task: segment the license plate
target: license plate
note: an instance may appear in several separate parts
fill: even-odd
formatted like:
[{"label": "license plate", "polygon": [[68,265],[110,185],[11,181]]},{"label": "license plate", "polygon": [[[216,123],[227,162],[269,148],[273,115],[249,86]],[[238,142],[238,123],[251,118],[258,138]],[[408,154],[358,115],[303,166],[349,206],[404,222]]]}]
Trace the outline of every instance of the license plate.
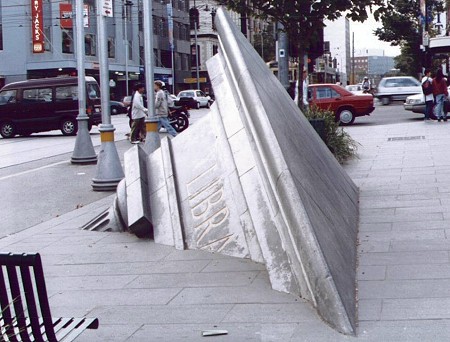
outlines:
[{"label": "license plate", "polygon": [[100,112],[100,108],[95,108],[95,112],[98,113]]}]

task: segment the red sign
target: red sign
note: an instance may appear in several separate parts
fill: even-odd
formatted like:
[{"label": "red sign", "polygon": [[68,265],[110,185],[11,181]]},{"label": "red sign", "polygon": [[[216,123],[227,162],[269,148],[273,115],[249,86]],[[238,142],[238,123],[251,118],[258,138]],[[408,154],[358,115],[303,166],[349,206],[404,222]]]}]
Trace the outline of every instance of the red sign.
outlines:
[{"label": "red sign", "polygon": [[32,27],[32,53],[42,53],[45,51],[44,46],[44,37],[43,30],[44,32],[43,19],[43,7],[42,0],[31,0]]},{"label": "red sign", "polygon": [[70,3],[61,3],[59,4],[60,12],[60,27],[64,29],[72,29],[73,27],[73,22],[72,18],[73,14],[72,9],[72,4]]}]

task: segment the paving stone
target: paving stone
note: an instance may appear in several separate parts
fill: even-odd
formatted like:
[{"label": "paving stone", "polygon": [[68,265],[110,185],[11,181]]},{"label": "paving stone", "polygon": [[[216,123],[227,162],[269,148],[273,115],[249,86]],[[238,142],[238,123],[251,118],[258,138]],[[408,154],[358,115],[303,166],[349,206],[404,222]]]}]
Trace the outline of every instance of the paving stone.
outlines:
[{"label": "paving stone", "polygon": [[376,223],[381,222],[379,223],[410,222],[424,222],[441,220],[445,219],[443,213],[404,213],[396,215],[390,215],[368,216],[361,216],[360,221],[362,223]]},{"label": "paving stone", "polygon": [[121,306],[119,311],[117,306],[113,305],[97,307],[89,313],[90,317],[98,317],[103,324],[117,324],[118,321],[124,324],[186,324],[191,323],[195,324],[204,323],[214,323],[221,322],[227,314],[233,307],[233,305],[227,304],[217,304],[215,305],[188,305],[180,306],[150,305],[146,306],[142,305],[138,306]]},{"label": "paving stone", "polygon": [[360,255],[359,261],[360,265],[404,265],[427,264],[431,264],[433,263],[440,264],[449,262],[449,256],[447,251],[425,251],[423,252],[398,252],[376,253],[368,253]]},{"label": "paving stone", "polygon": [[128,275],[132,274],[137,275],[167,273],[186,273],[199,272],[205,268],[210,261],[208,260],[189,260],[187,261],[169,261],[147,262],[134,262],[131,268],[130,263],[93,264],[58,265],[48,266],[45,267],[45,272],[46,276],[83,276],[124,275]]},{"label": "paving stone", "polygon": [[100,277],[96,276],[60,277],[46,277],[46,284],[48,293],[51,294],[66,290],[92,290],[101,289],[106,290],[119,289],[123,288],[137,278],[137,275],[118,275],[116,276],[104,276]]},{"label": "paving stone", "polygon": [[287,294],[272,290],[270,287],[260,288],[262,287],[256,288],[252,286],[236,286],[232,287],[210,287],[188,288],[183,289],[170,303],[170,305],[212,304],[243,304],[241,303],[249,304],[254,303],[258,304],[271,303],[289,303],[304,302],[301,299],[293,295]]},{"label": "paving stone", "polygon": [[416,298],[412,299],[383,299],[383,307],[381,315],[381,320],[415,320],[438,319],[450,319],[450,298]]},{"label": "paving stone", "polygon": [[386,279],[394,280],[419,279],[450,279],[450,263],[440,264],[406,265],[392,265],[387,267],[386,274]]},{"label": "paving stone", "polygon": [[390,241],[371,241],[368,239],[360,236],[360,240],[358,248],[358,252],[361,253],[367,253],[384,252],[388,252],[390,249]]},{"label": "paving stone", "polygon": [[375,232],[360,232],[359,236],[360,240],[365,240],[367,239],[372,242],[377,241],[386,241],[419,240],[423,240],[438,239],[445,240],[446,238],[445,231],[442,229],[437,229],[433,230],[415,230],[409,231],[403,230]]},{"label": "paving stone", "polygon": [[382,300],[380,299],[360,299],[358,302],[358,315],[359,321],[369,321],[380,320],[382,309]]},{"label": "paving stone", "polygon": [[436,221],[429,221],[407,222],[396,222],[392,223],[392,229],[395,230],[404,230],[408,231],[417,230],[421,230],[432,229],[430,230],[439,229],[443,229],[448,228],[448,222],[447,222],[443,220],[438,220]]},{"label": "paving stone", "polygon": [[127,305],[165,305],[181,292],[181,288],[140,289],[110,289],[105,292],[106,286],[105,289],[97,290],[90,289],[82,290],[62,290],[50,297],[50,304],[52,308],[68,306],[76,308],[84,308],[90,311],[97,306],[107,306],[113,303],[118,306]]},{"label": "paving stone", "polygon": [[309,321],[313,321],[320,320],[313,310],[314,310],[309,304],[302,302],[303,303],[287,304],[236,304],[221,322],[230,322],[237,323],[242,322],[265,323],[291,323],[300,322],[304,320]]},{"label": "paving stone", "polygon": [[251,261],[251,260],[235,258],[229,259],[221,259],[212,261],[204,268],[202,272],[228,272],[233,271],[231,272],[246,271],[265,271],[266,269],[265,265]]},{"label": "paving stone", "polygon": [[221,273],[189,273],[167,274],[163,274],[141,275],[127,285],[128,288],[155,288],[178,287],[203,287],[238,286],[250,285],[259,272],[223,272]]},{"label": "paving stone", "polygon": [[165,257],[165,260],[173,261],[182,260],[204,260],[223,259],[227,259],[231,258],[231,257],[216,253],[211,253],[199,250],[182,250],[184,251],[177,250],[173,250],[170,254]]},{"label": "paving stone", "polygon": [[[141,328],[141,325],[133,325],[118,324],[110,325],[100,323],[99,329],[94,330],[90,329],[84,331],[76,340],[78,342],[90,342],[99,341],[117,342],[128,341],[131,336]],[[141,341],[148,341],[149,336],[147,335],[146,339],[142,339]]]},{"label": "paving stone", "polygon": [[446,240],[444,236],[442,239],[417,240],[403,241],[392,241],[390,250],[393,252],[399,252],[422,251],[446,251],[450,250],[450,240]]},{"label": "paving stone", "polygon": [[384,280],[386,277],[386,266],[367,266],[363,265],[358,268],[357,277],[358,280]]},{"label": "paving stone", "polygon": [[[134,334],[129,340],[136,342],[147,341],[150,335],[153,341],[182,342],[180,341],[197,342],[203,340],[207,341],[210,340],[221,342],[221,341],[238,342],[244,341],[263,342],[284,342],[289,341],[298,325],[293,323],[283,324],[266,324],[244,323],[240,324],[226,323],[219,323],[215,324],[184,324],[162,325],[145,325]],[[227,335],[204,338],[200,334],[206,330],[228,330]]]},{"label": "paving stone", "polygon": [[361,223],[359,227],[360,235],[365,232],[376,232],[374,231],[386,232],[392,230],[392,223]]},{"label": "paving stone", "polygon": [[431,280],[395,280],[373,281],[358,281],[359,289],[358,293],[360,299],[380,299],[397,298],[395,299],[404,298],[429,298],[450,297],[450,288],[448,279],[435,279]]}]

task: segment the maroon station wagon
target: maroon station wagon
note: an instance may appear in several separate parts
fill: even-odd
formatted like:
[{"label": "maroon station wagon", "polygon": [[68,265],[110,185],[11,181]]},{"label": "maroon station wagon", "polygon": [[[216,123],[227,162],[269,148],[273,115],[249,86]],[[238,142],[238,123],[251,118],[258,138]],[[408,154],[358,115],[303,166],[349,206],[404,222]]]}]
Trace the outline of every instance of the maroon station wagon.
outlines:
[{"label": "maroon station wagon", "polygon": [[374,97],[369,94],[356,95],[348,91],[343,87],[333,84],[315,84],[309,86],[309,99],[310,105],[314,106],[314,105],[323,110],[329,110],[334,112],[336,119],[340,121],[342,125],[351,125],[354,121],[356,117],[368,115],[374,111]]}]

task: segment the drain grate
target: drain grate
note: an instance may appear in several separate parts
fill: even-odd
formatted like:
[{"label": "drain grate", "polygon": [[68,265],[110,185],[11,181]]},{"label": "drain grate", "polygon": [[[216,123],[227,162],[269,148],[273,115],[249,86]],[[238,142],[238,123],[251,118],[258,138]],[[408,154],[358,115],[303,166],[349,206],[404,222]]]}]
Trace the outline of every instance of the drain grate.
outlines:
[{"label": "drain grate", "polygon": [[392,137],[388,138],[388,141],[402,141],[419,140],[425,140],[425,136],[408,136],[404,137]]}]

